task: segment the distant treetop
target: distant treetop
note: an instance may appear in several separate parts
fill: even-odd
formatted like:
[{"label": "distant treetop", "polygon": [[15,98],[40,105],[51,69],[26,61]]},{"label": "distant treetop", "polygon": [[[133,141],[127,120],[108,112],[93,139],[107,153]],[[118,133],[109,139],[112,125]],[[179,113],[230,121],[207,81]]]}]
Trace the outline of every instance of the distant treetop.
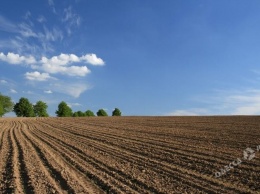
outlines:
[{"label": "distant treetop", "polygon": [[103,109],[99,109],[97,113],[97,116],[108,116],[107,112]]},{"label": "distant treetop", "polygon": [[112,113],[112,116],[121,116],[121,111],[117,108],[116,107]]}]

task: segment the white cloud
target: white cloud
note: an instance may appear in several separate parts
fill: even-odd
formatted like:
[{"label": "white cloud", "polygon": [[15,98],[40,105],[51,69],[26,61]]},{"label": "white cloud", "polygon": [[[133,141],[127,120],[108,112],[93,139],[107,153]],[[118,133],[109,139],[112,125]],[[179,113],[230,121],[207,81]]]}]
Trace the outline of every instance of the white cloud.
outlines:
[{"label": "white cloud", "polygon": [[25,75],[26,79],[34,81],[45,81],[52,78],[48,73],[41,73],[37,71],[33,72],[27,72]]},{"label": "white cloud", "polygon": [[71,63],[79,62],[83,61],[89,64],[96,65],[104,65],[105,63],[102,59],[97,57],[96,54],[87,54],[80,57],[79,57],[74,54],[64,54],[62,53],[58,56],[53,56],[53,57],[49,59],[43,56],[41,61],[43,64],[58,65],[67,65]]},{"label": "white cloud", "polygon": [[14,33],[18,31],[17,27],[11,22],[7,20],[7,19],[0,15],[0,30],[8,32],[10,32]]},{"label": "white cloud", "polygon": [[44,33],[45,33],[44,35],[42,34],[39,35],[40,38],[42,38],[42,41],[51,41],[62,40],[63,38],[63,34],[61,30],[57,28],[54,27],[52,30],[46,29],[48,28],[44,26]]},{"label": "white cloud", "polygon": [[70,76],[84,76],[89,73],[90,73],[90,70],[85,66],[80,66],[82,67],[78,66],[73,66],[66,68],[67,69],[63,72],[66,74]]},{"label": "white cloud", "polygon": [[86,61],[84,62],[86,62],[92,65],[104,65],[105,63],[102,59],[97,57],[96,54],[88,54],[83,56],[79,59]]},{"label": "white cloud", "polygon": [[67,85],[65,89],[64,87],[64,92],[76,98],[77,98],[84,92],[88,89],[90,88],[87,85],[83,84],[69,84],[71,85]]},{"label": "white cloud", "polygon": [[67,65],[74,62],[79,62],[80,60],[76,55],[72,54],[63,54],[63,53],[58,56],[53,56],[53,57],[49,59],[46,57],[42,57],[41,61],[39,61],[43,64],[48,64],[52,66],[62,66]]},{"label": "white cloud", "polygon": [[41,15],[40,15],[37,20],[39,23],[42,23],[47,21],[45,17]]},{"label": "white cloud", "polygon": [[19,54],[10,53],[10,51],[6,56],[5,54],[1,52],[0,55],[0,60],[4,61],[10,64],[31,64],[36,63],[36,61],[34,57],[32,56],[27,56],[29,57],[24,56],[20,56]]},{"label": "white cloud", "polygon": [[[47,73],[54,74],[58,74],[58,73],[71,76],[80,76],[82,77],[91,72],[88,68],[87,66],[81,66],[71,65],[71,64],[83,62],[94,65],[104,65],[104,61],[100,58],[99,58],[94,54],[87,54],[80,57],[74,54],[59,54],[61,55],[50,57],[52,58],[43,57],[38,61],[32,56],[20,56],[19,54],[9,53],[6,56],[4,53],[0,53],[0,60],[4,61],[10,64],[30,64],[32,69],[43,70],[46,74],[39,75],[39,71],[36,77],[41,78],[43,78],[43,76],[48,76],[45,78],[49,78]],[[27,73],[26,76],[27,79],[33,80],[32,75],[33,77],[32,73]],[[35,79],[41,81],[43,81],[40,79]]]},{"label": "white cloud", "polygon": [[68,106],[70,107],[79,106],[83,106],[79,103],[68,103]]},{"label": "white cloud", "polygon": [[79,57],[74,54],[62,54],[64,53],[60,54],[61,55],[51,57],[51,58],[44,57],[38,62],[42,64],[43,65],[33,65],[32,67],[35,69],[39,69],[48,73],[55,74],[59,73],[62,74],[72,76],[82,76],[82,77],[89,73],[90,73],[90,71],[87,66],[74,66],[76,65],[71,66],[69,65],[76,63],[85,62],[94,65],[104,65],[104,61],[100,58],[99,58],[94,54],[87,54],[80,57]]},{"label": "white cloud", "polygon": [[47,90],[43,92],[47,94],[51,94],[54,93],[50,90]]},{"label": "white cloud", "polygon": [[19,25],[20,29],[19,33],[23,36],[28,38],[29,37],[33,37],[37,38],[39,36],[34,32],[33,31],[30,26],[24,23],[22,23]]},{"label": "white cloud", "polygon": [[46,63],[41,66],[37,66],[33,68],[44,70],[43,71],[53,74],[57,74],[58,73],[71,76],[84,76],[89,73],[90,73],[90,70],[85,66],[69,66],[69,67],[58,65],[54,65]]},{"label": "white cloud", "polygon": [[0,40],[0,49],[3,50],[16,50],[17,53],[44,53],[48,51],[53,51],[53,47],[49,44],[45,42],[44,43],[45,47],[44,47],[40,45],[34,44],[29,43],[31,42],[27,42],[26,38],[22,38],[18,36],[15,36],[17,37],[11,39],[5,40]]},{"label": "white cloud", "polygon": [[31,16],[31,12],[29,11],[27,11],[25,15],[25,19],[29,19]]},{"label": "white cloud", "polygon": [[246,105],[239,107],[235,108],[235,110],[231,113],[234,115],[259,115],[260,113],[260,103],[254,103],[256,104]]},{"label": "white cloud", "polygon": [[0,80],[0,83],[2,84],[6,84],[9,83],[5,80]]},{"label": "white cloud", "polygon": [[48,3],[51,8],[52,8],[52,12],[55,14],[57,14],[57,13],[54,6],[54,1],[52,0],[48,0]]},{"label": "white cloud", "polygon": [[260,90],[253,89],[245,89],[247,90],[239,91],[233,91],[233,95],[230,91],[224,99],[223,107],[225,107],[230,110],[230,114],[235,115],[253,115],[260,114]]},{"label": "white cloud", "polygon": [[225,91],[219,91],[221,90],[215,91],[212,96],[202,97],[198,98],[204,100],[199,100],[202,108],[191,108],[179,110],[175,110],[165,115],[177,116],[181,116],[188,115],[192,116],[199,115],[260,115],[260,90],[256,89],[242,89],[238,91],[233,90]]},{"label": "white cloud", "polygon": [[62,21],[66,23],[67,34],[68,32],[69,36],[72,32],[72,28],[74,28],[80,26],[81,20],[80,16],[78,14],[74,13],[73,14],[72,8],[70,5],[69,7],[64,9],[64,18],[63,16]]},{"label": "white cloud", "polygon": [[54,4],[53,0],[48,0],[49,5],[51,6],[55,5]]},{"label": "white cloud", "polygon": [[184,109],[180,110],[176,110],[172,112],[165,114],[168,116],[195,116],[204,115],[208,114],[208,111],[206,109],[198,108],[192,108],[190,109],[186,109],[186,110]]},{"label": "white cloud", "polygon": [[23,91],[23,93],[28,94],[34,94],[34,92],[30,91]]},{"label": "white cloud", "polygon": [[13,94],[17,93],[17,91],[13,89],[10,89],[10,93],[14,93]]},{"label": "white cloud", "polygon": [[12,33],[16,33],[28,38],[29,37],[37,37],[37,33],[33,32],[31,25],[32,27],[33,25],[33,23],[29,20],[28,19],[30,15],[30,12],[27,12],[25,16],[25,18],[27,21],[27,23],[21,22],[23,23],[17,24],[12,22],[8,20],[0,15],[0,30]]},{"label": "white cloud", "polygon": [[[45,26],[43,26],[43,31],[39,31],[39,27],[36,31],[36,28],[34,24],[29,18],[30,12],[27,12],[24,21],[20,23],[16,23],[9,21],[0,15],[0,31],[5,31],[10,33],[14,33],[14,35],[9,38],[5,40],[1,40],[0,43],[1,43],[0,48],[6,48],[10,49],[15,50],[21,53],[27,52],[34,53],[42,53],[47,52],[54,51],[53,46],[51,42],[59,40],[63,40],[63,34],[61,30],[57,27],[53,27],[52,29],[49,29]],[[39,16],[36,20],[39,22],[43,22],[47,20],[43,17],[43,16]],[[28,41],[32,39],[34,39],[37,41]],[[54,7],[52,7],[54,11],[55,11]]]},{"label": "white cloud", "polygon": [[87,84],[83,83],[65,83],[59,82],[61,83],[57,83],[53,84],[50,86],[53,91],[60,93],[66,94],[71,96],[77,98],[84,92],[90,88]]}]

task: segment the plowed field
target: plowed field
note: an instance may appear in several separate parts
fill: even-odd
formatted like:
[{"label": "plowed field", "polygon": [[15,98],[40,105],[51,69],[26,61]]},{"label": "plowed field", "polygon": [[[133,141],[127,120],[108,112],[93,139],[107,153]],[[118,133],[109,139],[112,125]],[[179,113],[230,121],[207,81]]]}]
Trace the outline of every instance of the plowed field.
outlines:
[{"label": "plowed field", "polygon": [[[0,193],[117,193],[235,193],[260,193],[260,117],[250,117],[239,117],[109,117],[103,118],[99,117],[91,118],[0,118]],[[247,147],[255,152],[247,152],[246,156],[242,154]]]}]

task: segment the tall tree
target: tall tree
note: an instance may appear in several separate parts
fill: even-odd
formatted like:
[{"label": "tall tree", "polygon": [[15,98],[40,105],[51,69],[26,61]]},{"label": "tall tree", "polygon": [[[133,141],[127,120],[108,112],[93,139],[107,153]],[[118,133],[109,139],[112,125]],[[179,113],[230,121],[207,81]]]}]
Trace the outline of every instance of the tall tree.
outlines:
[{"label": "tall tree", "polygon": [[20,98],[19,102],[14,105],[14,111],[18,117],[33,117],[35,116],[33,108],[33,106],[27,98],[21,97],[23,98]]},{"label": "tall tree", "polygon": [[58,110],[56,110],[56,113],[58,117],[71,117],[73,114],[72,109],[68,106],[66,102],[62,101],[58,106]]},{"label": "tall tree", "polygon": [[104,109],[99,109],[97,113],[97,116],[108,116],[108,115]]},{"label": "tall tree", "polygon": [[9,96],[5,96],[0,93],[0,117],[1,117],[5,114],[12,111],[13,109],[14,104]]},{"label": "tall tree", "polygon": [[112,113],[112,116],[121,116],[121,111],[117,108],[116,107]]},{"label": "tall tree", "polygon": [[90,110],[88,110],[85,112],[85,116],[90,117],[91,117],[96,115]]},{"label": "tall tree", "polygon": [[47,108],[48,108],[47,104],[42,101],[39,101],[33,106],[34,110],[35,116],[42,117],[47,117],[49,116],[47,112]]}]

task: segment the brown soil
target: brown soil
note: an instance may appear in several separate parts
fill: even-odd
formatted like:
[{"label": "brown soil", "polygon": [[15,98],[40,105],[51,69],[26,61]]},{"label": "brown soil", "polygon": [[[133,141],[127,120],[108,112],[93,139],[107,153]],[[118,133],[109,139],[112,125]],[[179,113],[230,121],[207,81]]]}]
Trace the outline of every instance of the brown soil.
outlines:
[{"label": "brown soil", "polygon": [[[232,116],[228,117],[106,117],[84,118],[0,118],[0,193],[97,193],[222,193],[260,193],[260,151],[256,150],[260,143],[260,117]],[[216,177],[214,173],[219,172],[238,158],[243,162],[234,167],[229,171],[224,173],[220,177]],[[250,160],[243,158],[243,151],[247,148],[252,148],[255,152],[255,157]]]}]

